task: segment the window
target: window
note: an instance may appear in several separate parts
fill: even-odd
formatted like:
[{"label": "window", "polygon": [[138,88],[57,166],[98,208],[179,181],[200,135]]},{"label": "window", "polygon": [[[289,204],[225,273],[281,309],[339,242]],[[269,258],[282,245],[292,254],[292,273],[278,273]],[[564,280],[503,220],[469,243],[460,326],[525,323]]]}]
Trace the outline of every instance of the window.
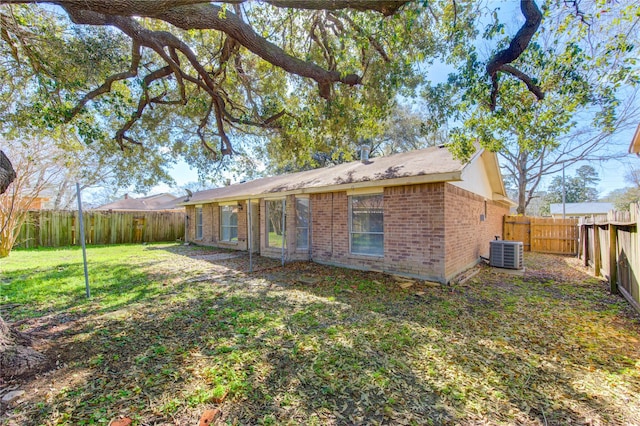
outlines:
[{"label": "window", "polygon": [[306,250],[309,248],[309,199],[305,198],[296,198],[296,248]]},{"label": "window", "polygon": [[196,237],[195,235],[196,240],[201,240],[203,237],[202,208],[201,206],[195,208],[195,229]]},{"label": "window", "polygon": [[220,232],[221,237],[221,241],[232,242],[238,242],[238,207],[235,205],[227,205],[225,206],[220,206],[221,227]]},{"label": "window", "polygon": [[384,256],[383,211],[383,194],[377,195],[350,196],[350,241],[351,253],[356,254],[379,256]]},{"label": "window", "polygon": [[266,244],[268,247],[281,248],[283,247],[284,232],[283,226],[284,204],[284,200],[265,200],[266,210],[267,232],[267,239]]}]

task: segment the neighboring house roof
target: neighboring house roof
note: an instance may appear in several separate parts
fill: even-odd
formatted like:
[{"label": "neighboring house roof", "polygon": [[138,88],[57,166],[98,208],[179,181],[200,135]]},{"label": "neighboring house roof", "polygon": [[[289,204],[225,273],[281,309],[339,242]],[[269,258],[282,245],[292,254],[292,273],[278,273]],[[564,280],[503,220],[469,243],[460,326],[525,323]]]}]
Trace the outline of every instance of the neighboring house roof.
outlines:
[{"label": "neighboring house roof", "polygon": [[388,156],[371,158],[364,161],[355,161],[334,166],[264,178],[251,181],[194,193],[192,197],[181,205],[193,205],[216,201],[231,201],[259,197],[278,196],[290,194],[327,192],[371,187],[390,186],[436,182],[450,182],[463,181],[463,174],[470,163],[482,163],[483,172],[491,191],[489,198],[505,202],[512,203],[507,197],[498,165],[496,154],[479,149],[467,163],[463,163],[453,157],[449,150],[441,146],[406,152]]},{"label": "neighboring house roof", "polygon": [[639,124],[631,141],[629,148],[629,153],[635,153],[640,155],[640,124]]},{"label": "neighboring house roof", "polygon": [[105,204],[94,209],[96,210],[109,210],[132,211],[143,211],[166,210],[180,209],[181,208],[178,204],[184,199],[167,193],[154,195],[140,198],[134,198],[127,195],[124,198],[111,203]]},{"label": "neighboring house roof", "polygon": [[[565,214],[570,216],[600,214],[607,214],[607,212],[614,209],[614,204],[605,202],[586,202],[582,203],[565,203]],[[563,210],[562,203],[552,203],[550,206],[550,211],[551,215],[562,215]]]}]

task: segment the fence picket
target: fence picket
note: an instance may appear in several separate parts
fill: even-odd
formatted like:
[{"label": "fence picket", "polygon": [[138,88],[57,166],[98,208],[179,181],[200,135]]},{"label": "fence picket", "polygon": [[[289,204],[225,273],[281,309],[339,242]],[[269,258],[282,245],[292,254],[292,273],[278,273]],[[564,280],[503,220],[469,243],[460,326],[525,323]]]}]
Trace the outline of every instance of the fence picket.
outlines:
[{"label": "fence picket", "polygon": [[519,241],[523,242],[525,251],[529,251],[560,254],[578,254],[578,219],[562,219],[516,216],[504,216],[503,239],[511,241]]},{"label": "fence picket", "polygon": [[[183,236],[185,223],[185,214],[180,212],[142,212],[138,213],[122,212],[87,211],[83,214],[86,233],[85,238],[88,245],[102,244],[153,242],[174,241]],[[71,246],[80,244],[79,237],[79,223],[76,211],[31,211],[20,230],[14,247],[26,248]]]},{"label": "fence picket", "polygon": [[586,242],[588,248],[583,252],[584,263],[594,267],[594,275],[606,277],[609,281],[611,293],[620,292],[636,310],[640,311],[640,242],[638,236],[639,208],[638,204],[632,203],[629,212],[612,210],[606,215],[582,219],[579,225],[582,229],[582,233],[589,236]]}]

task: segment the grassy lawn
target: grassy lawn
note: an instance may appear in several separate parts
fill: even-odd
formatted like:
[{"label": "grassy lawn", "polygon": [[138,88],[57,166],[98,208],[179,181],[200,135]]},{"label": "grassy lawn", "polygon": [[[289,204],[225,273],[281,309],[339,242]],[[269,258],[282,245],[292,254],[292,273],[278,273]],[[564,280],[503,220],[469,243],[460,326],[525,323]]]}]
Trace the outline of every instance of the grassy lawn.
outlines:
[{"label": "grassy lawn", "polygon": [[275,232],[269,232],[268,235],[268,246],[271,247],[281,248],[282,246],[283,238],[282,234],[278,234]]},{"label": "grassy lawn", "polygon": [[21,402],[0,415],[4,425],[72,425],[105,424],[121,415],[134,419],[134,425],[194,425],[205,410],[217,406],[222,412],[220,424],[298,425],[385,424],[494,424],[553,425],[562,424],[617,425],[640,424],[640,320],[621,297],[608,295],[606,285],[589,277],[575,259],[526,253],[527,273],[522,277],[501,273],[486,267],[464,284],[445,287],[419,282],[405,289],[389,276],[300,263],[279,267],[279,261],[258,258],[254,274],[248,274],[248,257],[231,252],[204,248],[154,244],[88,248],[92,300],[85,299],[80,249],[16,251],[0,262],[0,302],[3,318],[21,323],[21,328],[37,337],[36,347],[51,359],[50,372],[0,385],[0,393],[18,387],[26,392]]}]

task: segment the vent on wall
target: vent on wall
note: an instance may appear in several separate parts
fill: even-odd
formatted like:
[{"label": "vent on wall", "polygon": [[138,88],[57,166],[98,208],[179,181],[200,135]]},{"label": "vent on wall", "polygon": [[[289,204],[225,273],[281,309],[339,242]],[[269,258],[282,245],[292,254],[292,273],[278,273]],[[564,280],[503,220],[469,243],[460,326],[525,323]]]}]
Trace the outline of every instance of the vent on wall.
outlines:
[{"label": "vent on wall", "polygon": [[521,242],[498,240],[490,241],[490,265],[496,267],[514,269],[523,269],[523,243]]}]

